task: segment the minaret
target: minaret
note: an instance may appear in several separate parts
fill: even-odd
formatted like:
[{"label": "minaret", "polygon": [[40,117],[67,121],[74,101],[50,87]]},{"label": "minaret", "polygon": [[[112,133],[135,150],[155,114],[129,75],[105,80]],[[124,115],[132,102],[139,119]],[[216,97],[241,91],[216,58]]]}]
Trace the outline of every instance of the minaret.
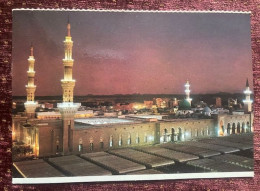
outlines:
[{"label": "minaret", "polygon": [[72,78],[72,70],[74,61],[72,58],[72,51],[73,43],[72,38],[70,32],[71,27],[70,26],[69,20],[68,18],[67,31],[67,35],[65,38],[64,42],[64,46],[65,56],[63,60],[64,72],[64,77],[61,81],[61,84],[63,92],[63,103],[58,103],[58,107],[62,116],[63,122],[63,155],[67,154],[71,151],[72,151],[73,136],[71,136],[72,129],[74,128],[74,116],[77,110],[80,105],[80,103],[73,103],[73,92],[75,84],[75,80],[73,79]]},{"label": "minaret", "polygon": [[27,97],[27,101],[24,103],[27,116],[30,118],[34,118],[35,116],[35,110],[38,104],[38,103],[34,101],[35,97],[35,93],[36,87],[34,84],[34,79],[35,75],[34,66],[35,61],[33,53],[33,46],[31,45],[30,51],[30,55],[28,59],[29,68],[27,72],[28,80],[28,84],[26,85]]},{"label": "minaret", "polygon": [[190,104],[191,105],[192,98],[191,100],[190,96],[190,88],[189,90],[190,86],[188,79],[185,85],[185,89],[186,99]]},{"label": "minaret", "polygon": [[246,88],[244,92],[245,96],[245,100],[243,100],[244,104],[244,112],[247,113],[251,112],[252,110],[252,102],[253,102],[250,98],[250,96],[252,92],[250,89],[248,80],[247,78],[246,84]]}]

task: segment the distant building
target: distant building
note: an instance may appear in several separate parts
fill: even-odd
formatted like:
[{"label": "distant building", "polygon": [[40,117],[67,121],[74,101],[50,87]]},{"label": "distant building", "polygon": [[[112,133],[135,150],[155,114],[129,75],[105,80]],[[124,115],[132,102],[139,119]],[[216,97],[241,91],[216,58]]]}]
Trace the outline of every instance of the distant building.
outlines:
[{"label": "distant building", "polygon": [[221,108],[222,106],[222,101],[220,97],[217,97],[216,100],[216,106],[217,108]]}]

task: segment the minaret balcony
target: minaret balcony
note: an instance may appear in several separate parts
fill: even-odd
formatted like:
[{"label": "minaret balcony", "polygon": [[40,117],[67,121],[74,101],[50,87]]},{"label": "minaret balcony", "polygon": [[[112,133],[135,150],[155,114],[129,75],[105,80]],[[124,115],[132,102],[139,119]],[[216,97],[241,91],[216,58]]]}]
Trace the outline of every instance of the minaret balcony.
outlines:
[{"label": "minaret balcony", "polygon": [[25,85],[26,89],[35,89],[36,87],[36,85],[26,85],[26,87]]},{"label": "minaret balcony", "polygon": [[35,75],[35,71],[27,71],[28,78],[29,77],[34,77]]},{"label": "minaret balcony", "polygon": [[34,56],[29,56],[28,61],[35,61]]},{"label": "minaret balcony", "polygon": [[64,66],[68,66],[72,67],[73,65],[74,60],[72,59],[63,59],[63,64]]}]

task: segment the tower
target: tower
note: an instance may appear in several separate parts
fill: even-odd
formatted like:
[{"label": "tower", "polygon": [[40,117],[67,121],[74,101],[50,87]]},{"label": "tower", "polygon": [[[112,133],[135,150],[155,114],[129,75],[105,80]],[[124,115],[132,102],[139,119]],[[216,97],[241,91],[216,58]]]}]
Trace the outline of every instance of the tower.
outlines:
[{"label": "tower", "polygon": [[250,113],[252,110],[252,102],[253,102],[250,98],[250,96],[252,92],[250,89],[248,80],[247,78],[246,84],[246,88],[244,92],[245,96],[245,100],[243,100],[244,104],[244,112],[246,113]]},{"label": "tower", "polygon": [[33,46],[31,45],[30,51],[30,55],[28,59],[29,68],[27,72],[28,80],[28,84],[26,85],[27,97],[27,101],[24,103],[25,107],[26,113],[29,118],[33,118],[35,115],[35,110],[38,104],[38,103],[34,101],[35,97],[36,85],[34,85],[34,79],[35,75],[34,66],[35,61],[33,53]]},{"label": "tower", "polygon": [[77,110],[80,105],[79,103],[73,103],[73,92],[75,84],[75,80],[73,79],[72,78],[72,70],[74,61],[72,58],[72,51],[73,43],[72,38],[70,33],[70,29],[71,29],[69,20],[68,18],[67,29],[67,34],[64,41],[64,48],[65,56],[63,60],[64,72],[64,77],[61,81],[61,84],[63,92],[63,101],[62,103],[58,103],[58,107],[62,117],[63,123],[63,144],[62,148],[63,152],[64,155],[69,153],[72,149],[73,138],[72,134],[72,130],[74,127],[74,116]]},{"label": "tower", "polygon": [[190,104],[191,105],[192,98],[191,100],[190,96],[190,88],[189,90],[190,86],[188,79],[185,85],[185,89],[186,99]]}]

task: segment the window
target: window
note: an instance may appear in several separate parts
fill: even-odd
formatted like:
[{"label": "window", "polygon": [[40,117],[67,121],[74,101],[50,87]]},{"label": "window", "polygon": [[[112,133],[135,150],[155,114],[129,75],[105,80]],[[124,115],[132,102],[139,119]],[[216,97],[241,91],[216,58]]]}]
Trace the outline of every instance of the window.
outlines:
[{"label": "window", "polygon": [[119,143],[118,141],[119,146],[122,146],[122,136],[120,134],[119,139]]},{"label": "window", "polygon": [[131,143],[131,136],[132,135],[128,134],[127,144],[130,145]]},{"label": "window", "polygon": [[100,148],[103,149],[104,147],[104,143],[102,142],[100,142]]},{"label": "window", "polygon": [[136,144],[140,144],[138,143],[140,142],[138,132],[136,135]]},{"label": "window", "polygon": [[146,143],[148,141],[147,138],[147,133],[145,133],[144,136],[144,142]]},{"label": "window", "polygon": [[83,150],[83,145],[81,144],[79,144],[79,152],[82,152]]},{"label": "window", "polygon": [[94,147],[93,143],[90,143],[90,151],[93,151]]},{"label": "window", "polygon": [[113,136],[111,135],[110,137],[109,146],[112,147],[113,145]]}]

